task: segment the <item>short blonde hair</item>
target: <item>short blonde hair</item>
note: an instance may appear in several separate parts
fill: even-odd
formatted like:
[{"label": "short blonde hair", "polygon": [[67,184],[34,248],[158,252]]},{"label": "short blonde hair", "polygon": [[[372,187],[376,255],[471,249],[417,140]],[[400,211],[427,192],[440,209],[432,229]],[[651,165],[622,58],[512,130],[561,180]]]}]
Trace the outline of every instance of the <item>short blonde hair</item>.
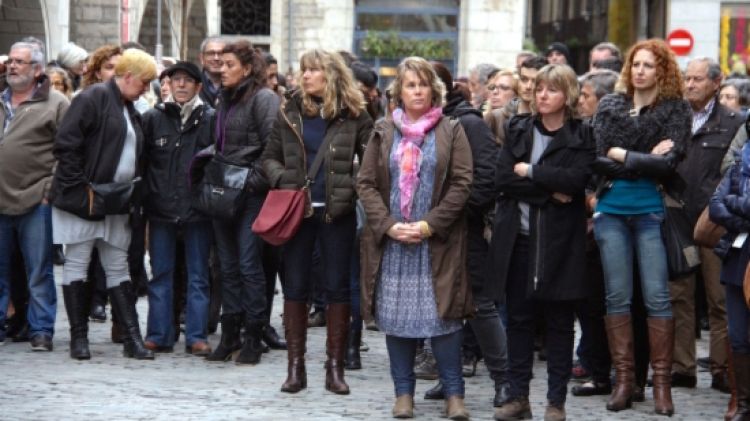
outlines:
[{"label": "short blonde hair", "polygon": [[[566,98],[565,105],[565,113],[567,119],[576,116],[576,110],[579,94],[579,85],[576,74],[570,66],[558,64],[548,64],[540,69],[535,79],[534,92],[539,84],[543,82],[563,92]],[[534,93],[530,106],[533,114],[537,114],[536,103],[536,96]]]},{"label": "short blonde hair", "polygon": [[157,74],[157,68],[156,63],[153,57],[144,51],[137,49],[127,49],[122,54],[115,67],[115,76],[122,77],[128,72],[142,80],[152,80],[156,78]]},{"label": "short blonde hair", "polygon": [[444,84],[428,61],[420,57],[407,57],[401,61],[397,68],[397,74],[389,89],[393,98],[397,101],[398,105],[402,106],[401,96],[402,92],[402,85],[406,71],[412,71],[416,73],[420,79],[426,82],[431,87],[432,95],[431,103],[433,107],[443,107],[446,89]]}]

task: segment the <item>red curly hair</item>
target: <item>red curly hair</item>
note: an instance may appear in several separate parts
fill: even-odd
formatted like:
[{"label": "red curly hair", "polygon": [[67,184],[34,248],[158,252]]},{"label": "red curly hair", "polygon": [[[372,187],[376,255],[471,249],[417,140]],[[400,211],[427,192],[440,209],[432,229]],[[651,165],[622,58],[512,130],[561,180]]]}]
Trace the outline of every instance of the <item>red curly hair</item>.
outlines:
[{"label": "red curly hair", "polygon": [[628,96],[633,96],[634,92],[634,87],[632,82],[631,69],[635,54],[640,50],[644,49],[649,51],[656,57],[656,74],[658,91],[656,102],[666,99],[679,99],[683,97],[683,93],[684,87],[682,75],[674,55],[670,48],[662,39],[653,38],[636,43],[628,50],[618,84],[618,90],[626,92]]}]

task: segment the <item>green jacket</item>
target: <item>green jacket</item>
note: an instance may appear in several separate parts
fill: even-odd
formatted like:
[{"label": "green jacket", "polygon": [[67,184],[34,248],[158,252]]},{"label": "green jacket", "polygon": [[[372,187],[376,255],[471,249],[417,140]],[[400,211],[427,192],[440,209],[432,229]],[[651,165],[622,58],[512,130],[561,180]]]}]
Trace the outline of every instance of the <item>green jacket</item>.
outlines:
[{"label": "green jacket", "polygon": [[[350,116],[344,111],[328,123],[324,139],[330,139],[320,171],[325,171],[326,205],[326,221],[331,221],[354,211],[356,199],[355,182],[355,154],[361,160],[365,146],[369,138],[373,123],[367,112],[363,109],[357,117]],[[307,163],[303,140],[302,127],[301,96],[298,92],[290,96],[279,112],[268,143],[261,157],[263,168],[272,189],[301,189],[305,184],[307,173]]]}]

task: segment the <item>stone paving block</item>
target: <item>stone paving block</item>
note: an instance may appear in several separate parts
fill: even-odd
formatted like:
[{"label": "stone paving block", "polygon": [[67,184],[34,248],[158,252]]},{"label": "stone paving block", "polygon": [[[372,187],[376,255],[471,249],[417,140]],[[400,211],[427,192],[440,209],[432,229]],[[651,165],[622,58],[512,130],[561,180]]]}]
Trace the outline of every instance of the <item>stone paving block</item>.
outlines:
[{"label": "stone paving block", "polygon": [[[379,420],[390,419],[393,392],[383,334],[366,330],[363,339],[371,349],[362,353],[363,370],[345,372],[352,393],[347,396],[334,395],[324,390],[325,328],[311,328],[308,332],[308,389],[294,395],[282,393],[279,389],[286,376],[286,351],[272,351],[264,355],[257,366],[237,366],[233,362],[212,363],[184,353],[184,341],[177,342],[173,354],[158,354],[155,361],[138,361],[122,357],[122,346],[109,342],[110,321],[90,324],[92,359],[88,361],[74,361],[69,358],[68,328],[61,291],[59,296],[54,353],[34,353],[27,343],[7,343],[0,347],[0,378],[4,379],[0,402],[0,420],[128,420]],[[673,390],[676,413],[672,420],[721,420],[729,396],[710,389],[710,373],[700,371],[698,388]],[[653,401],[648,387],[646,403],[635,403],[632,410],[615,413],[605,411],[606,396],[580,398],[569,395],[566,407],[569,420],[666,420],[653,414]],[[480,361],[476,376],[466,379],[466,404],[474,419],[491,420],[494,412],[491,404],[494,393],[486,368]],[[535,360],[530,399],[535,420],[543,417],[546,400],[546,365]],[[415,399],[417,419],[436,420],[442,418],[443,402],[423,400],[423,393],[435,383],[418,380]],[[276,295],[272,323],[280,331],[281,295]],[[138,303],[142,332],[146,329],[147,301],[142,297]],[[707,355],[708,343],[706,334],[698,343],[697,356]],[[209,337],[212,346],[218,345],[219,333]],[[56,268],[58,280],[62,273]]]}]

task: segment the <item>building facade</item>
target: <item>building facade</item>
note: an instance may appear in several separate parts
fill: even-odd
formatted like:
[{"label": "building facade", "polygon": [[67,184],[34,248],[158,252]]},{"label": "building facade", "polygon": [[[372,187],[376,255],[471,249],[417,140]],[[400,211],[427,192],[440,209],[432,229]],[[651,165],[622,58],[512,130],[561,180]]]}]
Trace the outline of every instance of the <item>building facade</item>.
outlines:
[{"label": "building facade", "polygon": [[[279,60],[281,70],[296,69],[301,52],[314,47],[355,52],[387,74],[399,52],[416,51],[445,62],[459,75],[466,75],[470,67],[483,62],[512,66],[516,52],[522,48],[527,2],[523,0],[209,0],[162,0],[161,20],[157,13],[158,0],[0,0],[0,51],[7,51],[12,42],[30,34],[45,41],[49,57],[54,57],[65,42],[75,42],[90,51],[103,44],[138,40],[149,52],[156,53],[157,37],[161,38],[161,55],[196,60],[200,43],[205,36],[221,34],[247,37],[256,45],[271,52]],[[392,56],[380,62],[373,52],[374,45],[379,45]]]}]

